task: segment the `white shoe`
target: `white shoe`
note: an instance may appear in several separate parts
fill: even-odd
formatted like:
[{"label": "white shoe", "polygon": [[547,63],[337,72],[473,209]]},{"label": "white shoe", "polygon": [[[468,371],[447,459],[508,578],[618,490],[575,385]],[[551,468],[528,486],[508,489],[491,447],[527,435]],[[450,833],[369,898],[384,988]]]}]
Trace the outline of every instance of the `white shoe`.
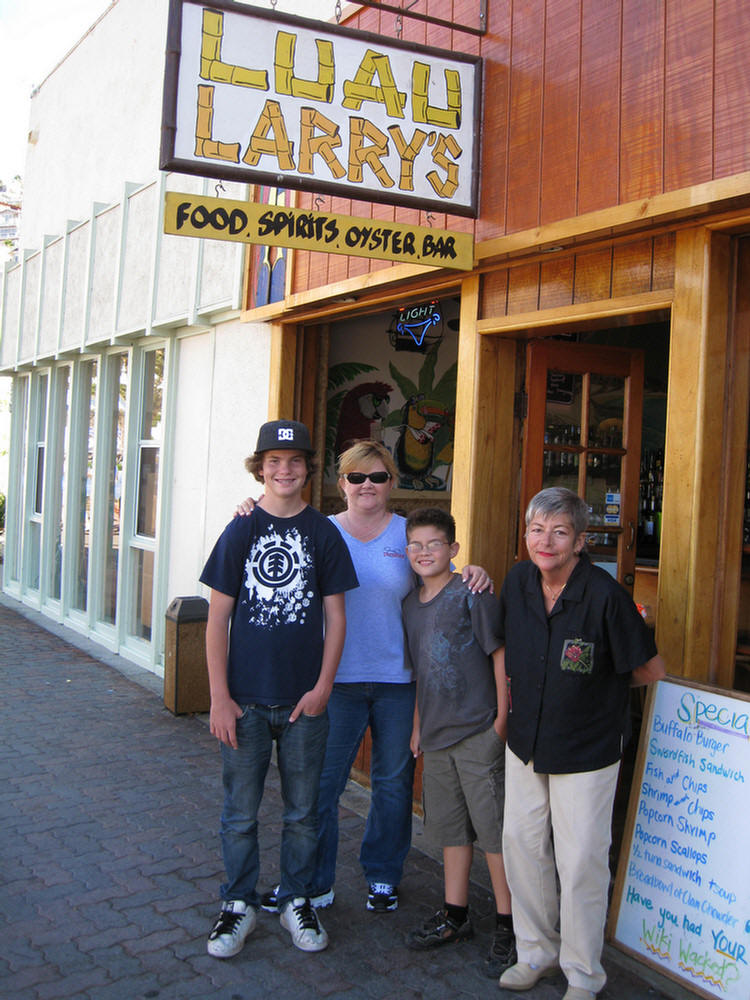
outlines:
[{"label": "white shoe", "polygon": [[285,904],[280,917],[281,926],[290,932],[293,944],[302,951],[315,952],[324,950],[328,944],[328,937],[320,922],[316,912],[312,906],[309,899],[302,897],[296,897]]},{"label": "white shoe", "polygon": [[501,973],[499,984],[501,989],[521,991],[531,990],[541,979],[555,976],[559,969],[558,965],[536,967],[524,962],[518,962]]},{"label": "white shoe", "polygon": [[255,909],[249,906],[243,901],[236,900],[223,903],[219,916],[212,928],[209,937],[207,947],[208,953],[214,957],[221,958],[232,957],[241,951],[247,938],[255,928],[257,920]]}]

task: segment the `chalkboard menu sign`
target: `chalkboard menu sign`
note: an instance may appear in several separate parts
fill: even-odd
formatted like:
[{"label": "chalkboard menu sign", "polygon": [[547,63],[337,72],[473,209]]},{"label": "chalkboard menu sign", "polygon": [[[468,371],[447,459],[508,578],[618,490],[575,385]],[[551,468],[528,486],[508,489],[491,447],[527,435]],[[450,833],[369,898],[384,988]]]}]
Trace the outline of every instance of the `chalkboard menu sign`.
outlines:
[{"label": "chalkboard menu sign", "polygon": [[649,693],[610,918],[609,935],[613,943],[703,996],[747,1000],[750,996],[750,697],[671,679],[657,683]]}]

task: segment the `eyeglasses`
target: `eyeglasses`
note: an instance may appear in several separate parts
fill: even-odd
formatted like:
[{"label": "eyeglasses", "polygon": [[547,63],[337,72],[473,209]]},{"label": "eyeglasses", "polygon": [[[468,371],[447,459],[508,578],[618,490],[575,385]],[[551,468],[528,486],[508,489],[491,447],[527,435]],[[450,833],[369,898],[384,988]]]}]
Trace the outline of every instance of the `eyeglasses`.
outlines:
[{"label": "eyeglasses", "polygon": [[357,485],[363,484],[366,480],[370,480],[373,484],[380,485],[386,483],[391,477],[389,473],[385,471],[375,471],[370,473],[355,472],[347,473],[343,476],[350,484]]},{"label": "eyeglasses", "polygon": [[433,539],[424,545],[420,542],[410,542],[406,544],[405,548],[407,552],[415,554],[421,552],[425,549],[428,551],[433,552],[439,551],[442,547],[451,544],[449,542],[437,539]]}]

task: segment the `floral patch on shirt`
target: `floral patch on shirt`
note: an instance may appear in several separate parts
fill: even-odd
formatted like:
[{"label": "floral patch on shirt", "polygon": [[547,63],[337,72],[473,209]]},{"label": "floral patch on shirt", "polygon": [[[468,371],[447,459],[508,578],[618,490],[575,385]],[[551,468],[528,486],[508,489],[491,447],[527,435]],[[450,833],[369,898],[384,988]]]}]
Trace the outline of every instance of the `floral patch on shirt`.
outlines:
[{"label": "floral patch on shirt", "polygon": [[560,665],[562,670],[586,674],[593,673],[594,651],[594,643],[585,641],[580,638],[572,638],[564,641]]}]

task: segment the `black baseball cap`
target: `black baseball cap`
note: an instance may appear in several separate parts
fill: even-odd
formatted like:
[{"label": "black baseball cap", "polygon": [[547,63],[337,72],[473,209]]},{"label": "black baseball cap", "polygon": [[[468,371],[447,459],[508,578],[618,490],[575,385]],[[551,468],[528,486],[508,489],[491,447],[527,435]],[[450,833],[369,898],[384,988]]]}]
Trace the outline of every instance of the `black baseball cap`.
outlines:
[{"label": "black baseball cap", "polygon": [[310,438],[308,428],[300,422],[287,420],[268,421],[260,427],[256,448],[256,453],[272,450],[300,450],[313,454],[314,450]]}]

